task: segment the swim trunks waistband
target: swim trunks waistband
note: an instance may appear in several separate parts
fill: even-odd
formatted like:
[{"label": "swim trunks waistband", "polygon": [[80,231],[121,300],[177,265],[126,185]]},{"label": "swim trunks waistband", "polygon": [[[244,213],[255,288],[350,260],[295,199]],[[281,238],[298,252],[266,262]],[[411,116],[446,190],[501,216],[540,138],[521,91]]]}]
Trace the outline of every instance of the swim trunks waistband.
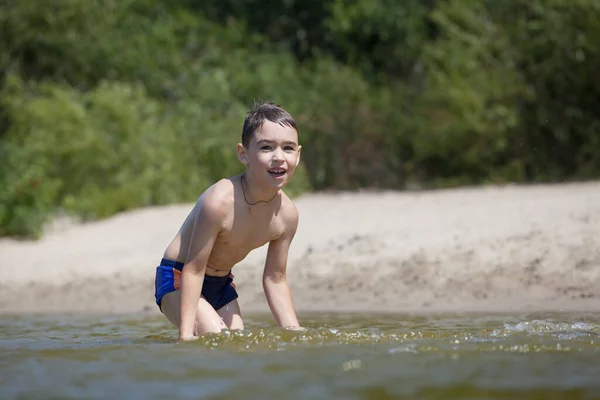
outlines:
[{"label": "swim trunks waistband", "polygon": [[160,265],[177,269],[177,270],[182,271],[183,267],[184,267],[184,263],[177,261],[169,260],[171,259],[162,258],[161,261]]},{"label": "swim trunks waistband", "polygon": [[[176,270],[182,271],[184,266],[184,263],[177,261],[169,260],[171,259],[162,258],[161,261],[160,265],[163,266],[178,269]],[[207,281],[216,282],[220,282],[225,279],[226,279],[230,276],[232,276],[231,272],[229,275],[222,276],[218,276],[206,275],[205,273],[204,279]]]}]

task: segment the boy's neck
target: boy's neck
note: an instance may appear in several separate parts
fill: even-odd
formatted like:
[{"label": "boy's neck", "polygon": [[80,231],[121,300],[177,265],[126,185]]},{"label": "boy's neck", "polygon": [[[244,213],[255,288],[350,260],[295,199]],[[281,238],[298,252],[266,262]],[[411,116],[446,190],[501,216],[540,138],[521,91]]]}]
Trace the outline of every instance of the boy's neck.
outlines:
[{"label": "boy's neck", "polygon": [[260,187],[253,181],[251,176],[245,172],[241,176],[241,183],[243,195],[246,202],[249,206],[258,205],[256,204],[270,203],[277,195],[280,189],[274,188],[270,188]]}]

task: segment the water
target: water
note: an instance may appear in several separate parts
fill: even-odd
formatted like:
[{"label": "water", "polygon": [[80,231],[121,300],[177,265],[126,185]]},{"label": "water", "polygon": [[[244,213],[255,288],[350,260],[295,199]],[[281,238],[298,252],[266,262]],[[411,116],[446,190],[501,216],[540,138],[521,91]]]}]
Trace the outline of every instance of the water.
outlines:
[{"label": "water", "polygon": [[206,336],[195,342],[175,343],[176,332],[161,316],[44,316],[0,317],[0,399],[64,399],[129,398],[152,399],[191,398],[232,399],[473,399],[600,399],[600,315],[573,314],[503,315],[299,315],[308,332],[284,332],[274,327],[270,316],[246,316],[246,330]]}]

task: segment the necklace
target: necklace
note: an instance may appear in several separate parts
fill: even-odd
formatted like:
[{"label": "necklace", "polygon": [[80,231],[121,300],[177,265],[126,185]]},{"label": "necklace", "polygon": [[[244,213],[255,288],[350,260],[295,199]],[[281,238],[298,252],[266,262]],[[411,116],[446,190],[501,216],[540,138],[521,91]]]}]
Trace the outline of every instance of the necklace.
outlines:
[{"label": "necklace", "polygon": [[268,203],[272,201],[277,195],[277,193],[269,200],[268,201],[264,200],[260,200],[253,203],[248,202],[245,191],[244,184],[245,173],[244,173],[241,178],[241,184],[244,200],[246,201],[247,205],[251,206],[255,205],[259,203]]}]

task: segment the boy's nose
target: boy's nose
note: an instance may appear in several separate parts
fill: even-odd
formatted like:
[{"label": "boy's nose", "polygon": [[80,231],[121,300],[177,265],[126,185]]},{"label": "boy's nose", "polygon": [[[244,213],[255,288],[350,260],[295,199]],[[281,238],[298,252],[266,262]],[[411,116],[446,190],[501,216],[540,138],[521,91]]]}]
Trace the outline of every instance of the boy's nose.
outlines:
[{"label": "boy's nose", "polygon": [[278,160],[282,159],[281,150],[279,149],[275,149],[275,151],[273,153],[273,158],[274,160]]}]

